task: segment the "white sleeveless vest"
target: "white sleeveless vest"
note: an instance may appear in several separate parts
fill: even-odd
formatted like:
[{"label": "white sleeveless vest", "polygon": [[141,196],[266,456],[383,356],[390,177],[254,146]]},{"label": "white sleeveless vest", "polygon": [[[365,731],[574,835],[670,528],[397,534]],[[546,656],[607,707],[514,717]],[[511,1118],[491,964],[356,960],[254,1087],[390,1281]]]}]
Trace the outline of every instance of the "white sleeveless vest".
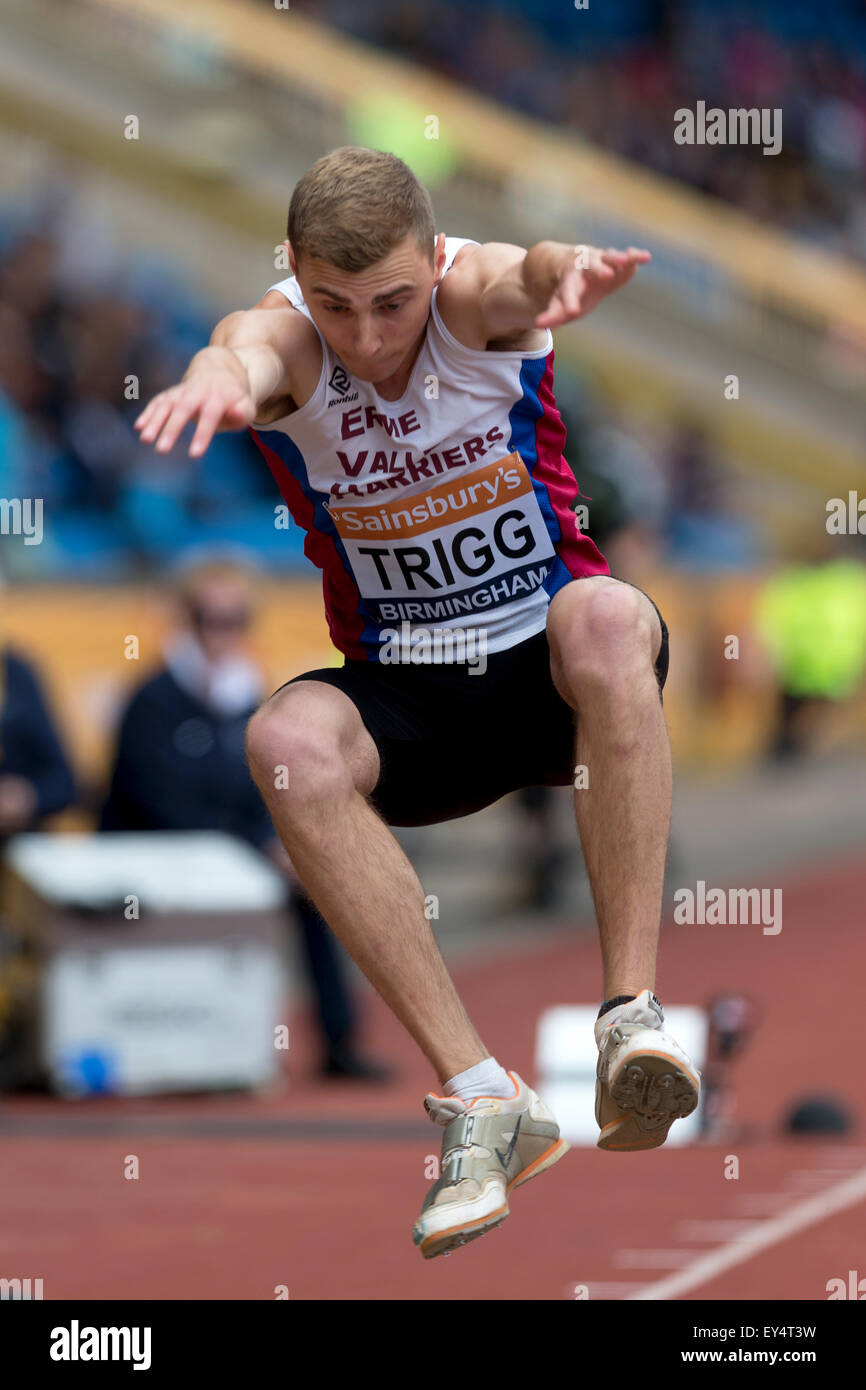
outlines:
[{"label": "white sleeveless vest", "polygon": [[[573,509],[580,490],[562,454],[566,434],[552,392],[553,340],[533,352],[470,349],[454,339],[439,316],[434,288],[427,330],[404,395],[396,402],[380,398],[371,383],[354,379],[321,336],[323,367],[313,396],[290,416],[251,431],[275,477],[295,522],[306,530],[305,554],[322,570],[326,610],[333,643],[350,659],[379,660],[386,643],[390,652],[431,632],[461,633],[495,654],[542,631],[551,596],[573,578],[610,571],[591,539],[580,532]],[[312,321],[297,281],[292,277],[273,286]],[[446,270],[465,239],[447,238]]]}]

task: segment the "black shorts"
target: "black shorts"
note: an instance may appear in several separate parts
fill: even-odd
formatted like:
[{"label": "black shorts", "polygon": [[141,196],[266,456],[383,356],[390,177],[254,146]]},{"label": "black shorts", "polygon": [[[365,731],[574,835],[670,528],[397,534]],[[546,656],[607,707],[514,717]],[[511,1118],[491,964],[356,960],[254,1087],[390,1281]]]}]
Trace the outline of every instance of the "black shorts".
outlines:
[{"label": "black shorts", "polygon": [[[379,752],[381,774],[370,800],[388,824],[398,826],[426,825],[470,814],[512,792],[530,786],[573,785],[575,750],[574,712],[561,698],[552,680],[546,630],[537,635],[505,651],[487,656],[486,671],[473,675],[466,664],[406,665],[347,659],[343,666],[307,671],[286,685],[306,680],[322,681],[344,691],[355,705]],[[653,602],[661,623],[662,642],[655,668],[661,698],[669,666],[669,634],[664,618]]]}]

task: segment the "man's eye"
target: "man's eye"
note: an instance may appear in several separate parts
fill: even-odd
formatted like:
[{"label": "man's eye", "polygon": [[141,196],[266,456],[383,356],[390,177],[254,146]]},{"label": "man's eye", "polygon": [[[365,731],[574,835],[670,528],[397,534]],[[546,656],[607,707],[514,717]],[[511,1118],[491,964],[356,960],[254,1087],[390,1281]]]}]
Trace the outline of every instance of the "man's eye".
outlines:
[{"label": "man's eye", "polygon": [[404,307],[405,301],[387,304],[383,306],[387,311],[392,312],[398,311]]},{"label": "man's eye", "polygon": [[342,313],[347,312],[347,306],[337,305],[326,305],[325,308],[327,312],[336,313]]}]

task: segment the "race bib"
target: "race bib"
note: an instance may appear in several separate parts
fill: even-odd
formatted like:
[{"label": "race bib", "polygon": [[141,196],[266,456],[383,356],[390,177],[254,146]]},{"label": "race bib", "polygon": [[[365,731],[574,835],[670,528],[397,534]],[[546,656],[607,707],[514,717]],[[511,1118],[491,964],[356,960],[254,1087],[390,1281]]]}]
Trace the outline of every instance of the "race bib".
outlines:
[{"label": "race bib", "polygon": [[422,622],[443,617],[453,618],[519,600],[545,582],[555,552],[526,467],[517,451],[409,498],[362,506],[340,503],[329,508],[364,603],[375,622],[392,622],[399,619]]}]

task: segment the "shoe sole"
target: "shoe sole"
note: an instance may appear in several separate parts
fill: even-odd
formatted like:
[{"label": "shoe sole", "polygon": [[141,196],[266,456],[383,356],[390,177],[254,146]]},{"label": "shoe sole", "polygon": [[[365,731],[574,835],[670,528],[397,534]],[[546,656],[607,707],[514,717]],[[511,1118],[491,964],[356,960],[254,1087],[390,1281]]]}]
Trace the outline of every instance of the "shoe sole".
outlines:
[{"label": "shoe sole", "polygon": [[605,1124],[596,1146],[606,1150],[637,1151],[659,1147],[664,1143],[674,1122],[691,1114],[697,1106],[700,1093],[700,1081],[697,1075],[667,1053],[640,1052],[627,1061],[609,1087],[610,1098],[625,1114]]},{"label": "shoe sole", "polygon": [[505,1191],[506,1201],[501,1208],[476,1221],[461,1223],[427,1238],[420,1243],[419,1248],[424,1258],[429,1259],[448,1254],[467,1243],[484,1235],[501,1224],[509,1214],[508,1197],[512,1189],[537,1176],[557,1162],[572,1147],[567,1141],[560,1139],[506,1185]]}]

